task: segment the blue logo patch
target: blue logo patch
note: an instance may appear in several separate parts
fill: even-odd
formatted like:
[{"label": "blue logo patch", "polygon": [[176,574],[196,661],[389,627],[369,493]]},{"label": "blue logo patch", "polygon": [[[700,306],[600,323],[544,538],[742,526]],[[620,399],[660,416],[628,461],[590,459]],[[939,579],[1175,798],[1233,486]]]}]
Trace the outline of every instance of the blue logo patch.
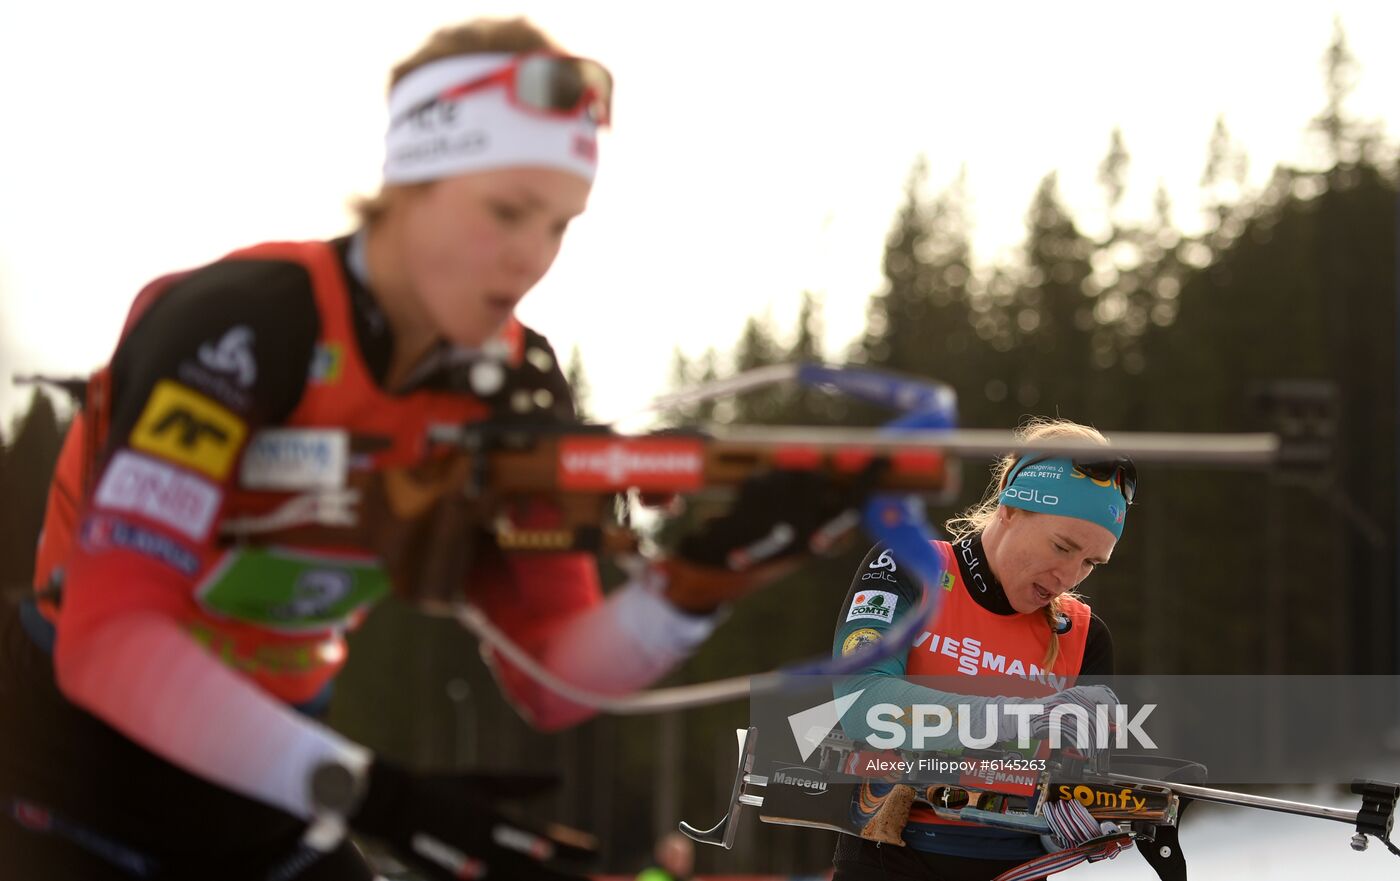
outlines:
[{"label": "blue logo patch", "polygon": [[134,551],[156,560],[188,576],[196,575],[200,566],[198,556],[180,543],[168,537],[114,517],[97,515],[88,519],[84,525],[81,538],[83,545],[92,550],[119,548]]}]

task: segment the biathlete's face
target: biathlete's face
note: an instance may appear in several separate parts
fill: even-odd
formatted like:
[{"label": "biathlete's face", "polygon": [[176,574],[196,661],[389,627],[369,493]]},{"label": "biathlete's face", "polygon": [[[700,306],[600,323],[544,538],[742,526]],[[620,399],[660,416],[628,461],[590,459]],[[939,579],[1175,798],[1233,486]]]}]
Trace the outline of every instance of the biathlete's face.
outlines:
[{"label": "biathlete's face", "polygon": [[1102,526],[1078,518],[1020,510],[1002,504],[996,512],[998,536],[994,548],[988,548],[989,563],[1004,589],[1010,603],[1017,612],[1028,613],[1043,609],[1055,597],[1074,588],[1098,566],[1107,562],[1116,544],[1115,536]]},{"label": "biathlete's face", "polygon": [[403,242],[407,278],[424,311],[443,337],[462,346],[478,347],[495,335],[512,315],[518,303],[545,274],[557,256],[569,222],[584,211],[592,184],[575,174],[548,168],[512,168],[455,175],[417,190],[405,203]]}]

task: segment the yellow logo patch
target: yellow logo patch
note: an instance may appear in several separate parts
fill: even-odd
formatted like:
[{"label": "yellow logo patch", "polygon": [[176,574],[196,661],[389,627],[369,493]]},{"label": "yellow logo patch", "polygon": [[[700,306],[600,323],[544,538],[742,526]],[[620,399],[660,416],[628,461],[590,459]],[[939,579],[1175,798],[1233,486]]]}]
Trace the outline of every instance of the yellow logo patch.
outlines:
[{"label": "yellow logo patch", "polygon": [[883,637],[881,631],[873,628],[861,628],[849,634],[844,641],[842,647],[842,657],[847,656],[858,650],[863,646],[877,642]]},{"label": "yellow logo patch", "polygon": [[132,446],[181,465],[192,468],[219,480],[227,476],[247,431],[246,424],[231,412],[208,398],[174,381],[162,379],[156,386],[130,438]]}]

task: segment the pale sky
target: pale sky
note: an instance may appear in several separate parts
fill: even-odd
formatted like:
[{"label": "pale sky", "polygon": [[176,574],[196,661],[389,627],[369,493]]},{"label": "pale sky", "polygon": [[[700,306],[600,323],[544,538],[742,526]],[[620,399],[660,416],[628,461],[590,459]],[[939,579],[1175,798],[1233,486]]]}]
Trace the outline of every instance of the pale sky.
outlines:
[{"label": "pale sky", "polygon": [[1213,122],[1220,113],[1251,156],[1250,186],[1261,187],[1277,162],[1307,162],[1306,121],[1323,106],[1320,60],[1339,12],[1362,72],[1351,110],[1383,122],[1392,141],[1400,129],[1400,4],[1386,2],[1238,3],[762,3],[398,2],[391,6],[299,0],[205,3],[144,1],[70,3],[13,0],[0,8],[0,415],[6,418],[29,393],[10,387],[13,372],[88,370],[108,358],[130,299],[147,280],[261,240],[330,237],[348,230],[347,199],[375,189],[381,161],[386,71],[437,26],[482,13],[526,13],[576,53],[598,57],[617,77],[613,130],[605,136],[590,209],[571,231],[558,263],[521,307],[522,317],[549,337],[562,356],[580,345],[599,415],[620,415],[665,390],[675,345],[692,354],[733,345],[747,316],[767,309],[787,326],[804,288],[824,295],[828,352],[836,357],[863,328],[866,303],[880,285],[880,253],[912,161],[925,152],[935,188],[967,166],[979,259],[989,261],[1019,244],[1027,205],[1041,176],[1054,169],[1080,224],[1095,233],[1105,222],[1094,177],[1114,126],[1122,126],[1132,160],[1126,215],[1145,216],[1159,178],[1171,189],[1180,226],[1198,228],[1197,187]]}]

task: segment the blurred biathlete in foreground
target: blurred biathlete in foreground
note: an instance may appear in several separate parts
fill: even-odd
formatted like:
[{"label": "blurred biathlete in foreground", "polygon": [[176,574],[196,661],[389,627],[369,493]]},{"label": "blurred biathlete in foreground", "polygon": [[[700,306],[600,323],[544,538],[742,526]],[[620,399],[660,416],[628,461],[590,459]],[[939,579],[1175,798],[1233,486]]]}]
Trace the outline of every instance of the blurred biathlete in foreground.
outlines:
[{"label": "blurred biathlete in foreground", "polygon": [[[844,691],[865,690],[846,719],[862,718],[866,707],[880,702],[900,706],[949,703],[949,695],[906,680],[907,676],[967,680],[956,694],[985,698],[1034,698],[1047,707],[1069,700],[1088,707],[1113,701],[1112,692],[1098,686],[1075,686],[1077,677],[1106,677],[1113,673],[1113,646],[1108,628],[1073,591],[1096,567],[1107,563],[1122,533],[1126,511],[1136,491],[1136,468],[1124,457],[1103,461],[1032,454],[1006,457],[997,464],[984,501],[946,525],[953,541],[936,543],[946,567],[942,604],[909,651],[851,674]],[[986,881],[1047,853],[1039,836],[938,818],[931,810],[915,807],[903,829],[904,848],[841,835],[835,853],[836,881],[886,879]],[[877,545],[861,564],[839,616],[833,650],[839,656],[879,639],[919,604],[923,587],[890,551]],[[1026,441],[1061,439],[1107,442],[1096,430],[1064,420],[1035,420],[1017,432]],[[875,783],[876,794],[892,787]],[[980,705],[971,717],[984,718]],[[1001,809],[1016,809],[1008,798]]]},{"label": "blurred biathlete in foreground", "polygon": [[[329,767],[353,831],[383,840],[401,857],[437,877],[556,878],[556,844],[500,817],[493,802],[522,788],[519,780],[415,773],[387,762],[315,721],[346,658],[345,635],[402,574],[435,557],[434,541],[462,542],[460,533],[434,537],[432,490],[451,467],[423,458],[428,425],[538,416],[572,420],[571,394],[546,340],[514,319],[514,307],[551,267],[569,223],[584,210],[594,176],[597,128],[608,123],[612,79],[598,63],[564,55],[533,25],[478,21],[439,32],[393,72],[383,190],[363,207],[359,231],[335,241],[262,244],[153,283],[138,296],[109,365],[94,378],[86,410],[68,438],[49,500],[34,597],[0,619],[0,860],[7,877],[42,879],[366,879],[372,873],[348,841],[322,856],[301,846],[316,807],[310,781]],[[777,472],[750,482],[732,510],[681,542],[677,555],[604,598],[591,555],[483,552],[461,589],[546,668],[577,686],[613,694],[635,690],[663,676],[711,633],[720,607],[790,566],[817,528],[861,502],[816,476]],[[544,692],[499,658],[492,659],[501,686],[534,725],[555,729],[584,719],[591,711]],[[713,564],[768,533],[780,518],[799,525],[775,560],[738,575]],[[329,546],[320,528],[356,522],[366,530],[362,546]],[[382,478],[359,502],[342,490],[345,471]],[[548,524],[559,512],[544,502],[514,514],[521,524]],[[397,559],[385,555],[375,530],[396,536]],[[335,447],[329,428],[351,437],[348,450]]]}]

